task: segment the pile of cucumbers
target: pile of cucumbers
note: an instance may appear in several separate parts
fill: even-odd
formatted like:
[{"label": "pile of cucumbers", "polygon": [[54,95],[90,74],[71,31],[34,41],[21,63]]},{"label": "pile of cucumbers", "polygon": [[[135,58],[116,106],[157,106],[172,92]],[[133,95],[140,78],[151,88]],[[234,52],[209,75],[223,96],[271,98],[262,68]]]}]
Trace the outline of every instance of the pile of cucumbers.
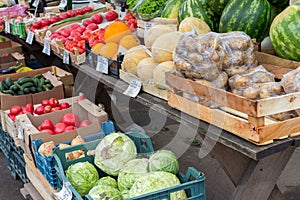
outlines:
[{"label": "pile of cucumbers", "polygon": [[27,94],[32,94],[50,90],[54,87],[53,86],[50,80],[46,79],[42,74],[38,74],[33,77],[25,76],[15,81],[14,81],[9,77],[8,77],[4,80],[0,82],[0,92],[4,93],[5,94],[10,94],[14,96],[22,95]]}]

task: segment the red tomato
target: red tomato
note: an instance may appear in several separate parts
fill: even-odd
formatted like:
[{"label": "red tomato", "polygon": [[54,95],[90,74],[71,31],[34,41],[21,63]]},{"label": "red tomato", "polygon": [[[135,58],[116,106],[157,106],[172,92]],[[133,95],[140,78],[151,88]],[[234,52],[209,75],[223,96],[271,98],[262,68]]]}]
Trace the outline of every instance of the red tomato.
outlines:
[{"label": "red tomato", "polygon": [[39,106],[35,109],[34,113],[39,115],[44,114],[44,107],[45,106],[41,105]]},{"label": "red tomato", "polygon": [[42,100],[42,103],[40,103],[44,106],[50,105],[49,104],[49,100]]},{"label": "red tomato", "polygon": [[52,107],[51,110],[51,112],[54,112],[60,110],[62,109],[59,107]]},{"label": "red tomato", "polygon": [[57,98],[50,98],[49,101],[49,105],[52,107],[57,107],[59,104],[59,102]]},{"label": "red tomato", "polygon": [[11,114],[16,116],[17,115],[21,112],[22,112],[22,107],[20,106],[16,106],[18,105],[10,107],[10,112]]},{"label": "red tomato", "polygon": [[44,120],[42,124],[40,125],[40,129],[43,130],[48,129],[53,130],[54,128],[54,126],[51,120]]},{"label": "red tomato", "polygon": [[10,112],[8,115],[8,116],[11,120],[15,122],[16,118],[16,116],[11,114]]},{"label": "red tomato", "polygon": [[67,126],[64,130],[64,132],[73,131],[71,130],[76,130],[76,127],[74,126]]},{"label": "red tomato", "polygon": [[70,104],[66,102],[64,102],[60,104],[60,108],[62,109],[66,109],[70,107]]},{"label": "red tomato", "polygon": [[80,121],[76,114],[72,113],[68,113],[64,115],[62,119],[62,121],[65,125],[70,126],[75,126],[77,127],[79,125]]},{"label": "red tomato", "polygon": [[112,21],[118,18],[118,13],[112,10],[113,11],[108,11],[105,16],[107,21]]},{"label": "red tomato", "polygon": [[54,135],[55,134],[53,130],[47,129],[45,129],[40,132],[46,132],[51,135]]},{"label": "red tomato", "polygon": [[50,105],[48,105],[44,107],[44,113],[50,113],[52,108]]},{"label": "red tomato", "polygon": [[66,127],[67,126],[63,123],[57,123],[54,128],[54,133],[57,134],[63,133]]},{"label": "red tomato", "polygon": [[34,110],[34,108],[33,104],[28,104],[25,106],[29,112],[33,114]]}]

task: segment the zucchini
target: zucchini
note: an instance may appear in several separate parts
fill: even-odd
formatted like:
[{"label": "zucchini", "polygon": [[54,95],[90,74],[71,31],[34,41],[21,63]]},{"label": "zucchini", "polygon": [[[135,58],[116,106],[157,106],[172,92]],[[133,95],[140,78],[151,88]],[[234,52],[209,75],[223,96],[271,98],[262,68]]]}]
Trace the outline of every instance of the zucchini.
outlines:
[{"label": "zucchini", "polygon": [[38,74],[33,77],[34,78],[41,79],[43,77],[42,74]]},{"label": "zucchini", "polygon": [[19,79],[18,79],[17,83],[21,85],[22,85],[28,82],[33,82],[33,80],[30,76],[29,78],[27,77],[23,77]]},{"label": "zucchini", "polygon": [[8,76],[5,80],[6,85],[9,87],[14,84],[13,83],[13,82],[11,78],[9,77]]},{"label": "zucchini", "polygon": [[31,93],[34,93],[32,94],[36,93],[36,87],[33,86],[29,88]]},{"label": "zucchini", "polygon": [[34,85],[33,82],[27,82],[22,85],[21,86],[21,90],[24,90],[25,88],[32,87]]},{"label": "zucchini", "polygon": [[45,78],[42,78],[39,80],[38,87],[41,87],[42,88],[45,83]]},{"label": "zucchini", "polygon": [[33,80],[34,86],[37,87],[38,87],[39,79],[34,77]]},{"label": "zucchini", "polygon": [[28,88],[24,88],[23,92],[25,93],[23,94],[29,94],[30,93],[30,89]]}]

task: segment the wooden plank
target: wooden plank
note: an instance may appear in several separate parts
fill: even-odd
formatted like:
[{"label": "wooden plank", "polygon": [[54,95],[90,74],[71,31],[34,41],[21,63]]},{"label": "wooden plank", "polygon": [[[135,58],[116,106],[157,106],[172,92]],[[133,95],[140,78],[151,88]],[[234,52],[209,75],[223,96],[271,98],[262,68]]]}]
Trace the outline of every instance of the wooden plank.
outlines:
[{"label": "wooden plank", "polygon": [[183,91],[187,93],[202,97],[206,99],[213,100],[215,103],[220,104],[233,109],[244,113],[250,116],[258,117],[257,116],[257,102],[235,94],[228,92],[224,90],[203,85],[200,83],[187,79],[179,77],[171,73],[166,73],[166,81],[168,85],[172,88],[174,88],[180,91]]},{"label": "wooden plank", "polygon": [[244,200],[264,200],[268,199],[274,188],[279,177],[284,169],[295,149],[295,147],[290,147],[283,151],[269,156],[265,158],[258,161],[254,161],[249,164],[249,166],[244,174],[235,191],[232,196],[232,199],[237,200],[243,199]]},{"label": "wooden plank", "polygon": [[221,128],[241,137],[257,144],[262,144],[262,145],[272,142],[270,141],[264,141],[264,143],[261,142],[260,136],[255,129],[254,125],[250,124],[245,120],[227,113],[218,109],[211,109],[207,107],[194,102],[192,102],[186,99],[171,92],[168,92],[168,102],[170,106],[180,110],[186,113],[211,124]]},{"label": "wooden plank", "polygon": [[276,184],[272,191],[270,196],[269,196],[268,200],[283,200],[287,199],[285,197],[279,189],[277,185]]},{"label": "wooden plank", "polygon": [[256,51],[255,54],[257,59],[259,63],[263,64],[266,63],[268,64],[280,66],[286,68],[295,69],[300,66],[300,62],[290,60],[281,58],[277,56],[268,54],[266,53]]},{"label": "wooden plank", "polygon": [[155,85],[147,84],[143,83],[142,90],[145,92],[157,97],[162,99],[167,100],[167,96],[168,90],[160,89],[154,86]]},{"label": "wooden plank", "polygon": [[25,185],[24,183],[24,188],[21,189],[25,189],[28,193],[29,196],[34,200],[44,200],[43,198],[34,187],[32,184],[33,183],[26,183]]},{"label": "wooden plank", "polygon": [[294,69],[286,68],[280,66],[269,64],[267,64],[263,63],[263,67],[275,75],[275,78],[280,79],[282,79],[285,74],[293,70]]}]

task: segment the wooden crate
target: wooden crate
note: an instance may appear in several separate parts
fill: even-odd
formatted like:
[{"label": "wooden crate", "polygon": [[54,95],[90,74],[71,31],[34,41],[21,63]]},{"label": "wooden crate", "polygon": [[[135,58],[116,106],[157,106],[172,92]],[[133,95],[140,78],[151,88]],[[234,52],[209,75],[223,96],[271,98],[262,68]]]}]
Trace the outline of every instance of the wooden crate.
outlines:
[{"label": "wooden crate", "polygon": [[[300,134],[300,117],[282,121],[276,121],[267,116],[300,108],[300,92],[289,94],[258,100],[251,100],[224,90],[206,86],[191,80],[179,77],[171,73],[166,74],[167,84],[172,88],[168,93],[168,102],[170,106],[225,130],[250,141],[258,145],[263,145],[271,143],[276,139],[280,139]],[[271,55],[258,52],[257,56],[259,63],[263,65],[267,70],[275,74],[276,78],[281,78],[286,73],[299,66],[300,63],[279,58]],[[200,104],[183,97],[183,92],[212,100],[221,106],[214,109]]]}]

